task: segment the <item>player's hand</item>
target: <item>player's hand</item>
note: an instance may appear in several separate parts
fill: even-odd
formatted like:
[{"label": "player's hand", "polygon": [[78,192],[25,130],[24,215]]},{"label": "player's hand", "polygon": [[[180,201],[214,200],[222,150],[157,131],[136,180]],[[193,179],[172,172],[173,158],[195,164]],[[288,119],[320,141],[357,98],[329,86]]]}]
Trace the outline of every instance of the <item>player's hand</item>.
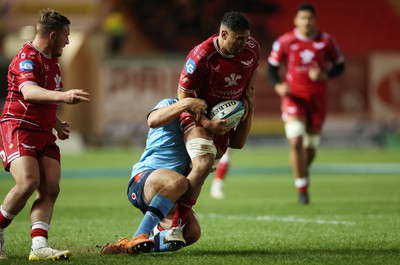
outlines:
[{"label": "player's hand", "polygon": [[225,126],[226,122],[226,120],[211,120],[209,126],[207,126],[207,129],[211,132],[216,135],[223,135],[230,131],[233,127],[229,127]]},{"label": "player's hand", "polygon": [[254,103],[255,95],[254,88],[252,87],[250,87],[245,90],[245,93],[243,97],[243,101],[242,101],[245,107],[245,112],[241,120],[242,121],[244,121],[247,117],[250,111],[250,109],[254,108]]},{"label": "player's hand", "polygon": [[63,122],[58,122],[56,127],[55,128],[56,132],[57,130],[57,137],[61,140],[65,140],[69,138],[69,134],[70,132],[68,128],[69,128],[69,123],[65,121],[61,121]]},{"label": "player's hand", "polygon": [[79,89],[74,89],[63,92],[62,93],[62,102],[69,104],[74,104],[82,102],[88,102],[91,100],[87,97],[89,97],[89,93]]},{"label": "player's hand", "polygon": [[312,66],[311,66],[309,70],[308,75],[311,81],[317,82],[319,81],[323,81],[327,79],[327,75],[325,71],[322,70],[316,62],[314,62]]},{"label": "player's hand", "polygon": [[206,115],[207,113],[207,106],[206,102],[202,99],[196,98],[192,98],[188,97],[181,100],[182,101],[184,102],[186,110],[195,115],[196,116],[196,120],[199,121],[200,117],[202,114]]},{"label": "player's hand", "polygon": [[280,83],[276,84],[274,90],[275,88],[275,91],[278,95],[282,97],[285,96],[289,96],[291,92],[290,89],[289,85],[285,82]]}]

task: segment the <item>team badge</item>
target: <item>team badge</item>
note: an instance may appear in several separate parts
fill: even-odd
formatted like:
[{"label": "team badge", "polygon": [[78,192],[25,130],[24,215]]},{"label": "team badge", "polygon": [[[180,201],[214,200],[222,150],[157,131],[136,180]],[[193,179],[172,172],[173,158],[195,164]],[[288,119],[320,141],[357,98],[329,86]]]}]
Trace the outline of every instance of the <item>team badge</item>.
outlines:
[{"label": "team badge", "polygon": [[132,193],[131,196],[132,200],[136,200],[136,196],[137,197],[135,193]]}]

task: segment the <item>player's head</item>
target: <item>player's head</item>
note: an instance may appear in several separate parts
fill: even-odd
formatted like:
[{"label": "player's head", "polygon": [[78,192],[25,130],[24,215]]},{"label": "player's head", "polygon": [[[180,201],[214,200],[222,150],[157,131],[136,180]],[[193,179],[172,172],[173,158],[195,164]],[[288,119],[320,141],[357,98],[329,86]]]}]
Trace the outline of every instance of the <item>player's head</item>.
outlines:
[{"label": "player's head", "polygon": [[54,10],[49,9],[45,9],[40,12],[40,16],[39,20],[37,24],[37,35],[41,38],[49,38],[49,47],[52,56],[56,56],[58,57],[62,55],[62,50],[69,42],[69,38],[68,38],[70,31],[69,27],[70,23],[69,19],[64,16],[58,12]]},{"label": "player's head", "polygon": [[232,11],[233,12],[228,12],[224,14],[221,20],[219,43],[221,49],[224,53],[231,54],[235,54],[239,52],[245,45],[247,40],[250,35],[250,25],[247,19],[244,14],[240,12],[236,12]]},{"label": "player's head", "polygon": [[304,3],[298,6],[295,18],[294,19],[294,23],[300,34],[308,37],[314,33],[316,29],[316,11],[313,5],[309,3]]}]

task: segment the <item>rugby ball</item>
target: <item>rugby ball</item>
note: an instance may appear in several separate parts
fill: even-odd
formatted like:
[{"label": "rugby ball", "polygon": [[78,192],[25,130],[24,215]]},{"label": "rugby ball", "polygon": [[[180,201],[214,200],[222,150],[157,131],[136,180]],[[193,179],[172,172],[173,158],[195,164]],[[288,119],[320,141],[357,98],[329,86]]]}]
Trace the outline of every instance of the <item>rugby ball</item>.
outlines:
[{"label": "rugby ball", "polygon": [[208,115],[211,120],[226,120],[226,122],[225,126],[230,127],[236,127],[240,122],[245,112],[245,108],[242,102],[238,100],[228,100],[221,102],[216,105],[212,107]]}]

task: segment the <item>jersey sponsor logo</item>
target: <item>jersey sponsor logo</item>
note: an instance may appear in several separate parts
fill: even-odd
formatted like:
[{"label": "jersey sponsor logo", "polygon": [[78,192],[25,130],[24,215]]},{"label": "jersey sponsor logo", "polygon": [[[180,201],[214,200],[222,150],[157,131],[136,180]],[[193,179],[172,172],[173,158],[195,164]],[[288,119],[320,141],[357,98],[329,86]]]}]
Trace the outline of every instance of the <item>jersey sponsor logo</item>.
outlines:
[{"label": "jersey sponsor logo", "polygon": [[247,66],[247,67],[252,65],[254,61],[254,59],[250,59],[252,60],[245,61],[241,61],[242,64],[246,66]]},{"label": "jersey sponsor logo", "polygon": [[291,50],[295,51],[299,49],[299,45],[297,44],[292,44],[290,47]]},{"label": "jersey sponsor logo", "polygon": [[304,49],[306,50],[300,52],[299,54],[301,58],[302,64],[307,64],[311,62],[315,55],[315,53],[314,52],[307,49]]},{"label": "jersey sponsor logo", "polygon": [[22,79],[23,78],[28,78],[33,76],[33,73],[31,72],[27,72],[29,73],[23,73],[20,75]]},{"label": "jersey sponsor logo", "polygon": [[237,99],[243,93],[243,89],[241,88],[236,89],[222,90],[214,88],[211,91],[211,95],[221,98],[228,99]]},{"label": "jersey sponsor logo", "polygon": [[224,80],[228,83],[224,86],[227,87],[231,87],[239,84],[237,83],[239,82],[236,82],[242,78],[242,76],[240,75],[235,74],[237,73],[234,73],[230,74],[230,76],[224,78]]},{"label": "jersey sponsor logo", "polygon": [[199,50],[201,46],[201,44],[197,46],[196,46],[193,52],[193,55],[196,55]]},{"label": "jersey sponsor logo", "polygon": [[189,80],[187,76],[183,73],[181,73],[180,78],[182,84],[186,84]]},{"label": "jersey sponsor logo", "polygon": [[34,64],[32,60],[25,60],[21,62],[20,63],[20,71],[23,72],[32,72],[34,68]]},{"label": "jersey sponsor logo", "polygon": [[280,42],[279,41],[275,41],[273,44],[272,49],[274,51],[278,51],[280,47]]},{"label": "jersey sponsor logo", "polygon": [[196,69],[196,65],[195,61],[190,58],[189,58],[186,63],[184,69],[185,73],[189,74],[189,75],[194,73],[195,69]]},{"label": "jersey sponsor logo", "polygon": [[319,49],[323,49],[325,47],[325,43],[323,42],[314,42],[313,45],[314,48]]}]

